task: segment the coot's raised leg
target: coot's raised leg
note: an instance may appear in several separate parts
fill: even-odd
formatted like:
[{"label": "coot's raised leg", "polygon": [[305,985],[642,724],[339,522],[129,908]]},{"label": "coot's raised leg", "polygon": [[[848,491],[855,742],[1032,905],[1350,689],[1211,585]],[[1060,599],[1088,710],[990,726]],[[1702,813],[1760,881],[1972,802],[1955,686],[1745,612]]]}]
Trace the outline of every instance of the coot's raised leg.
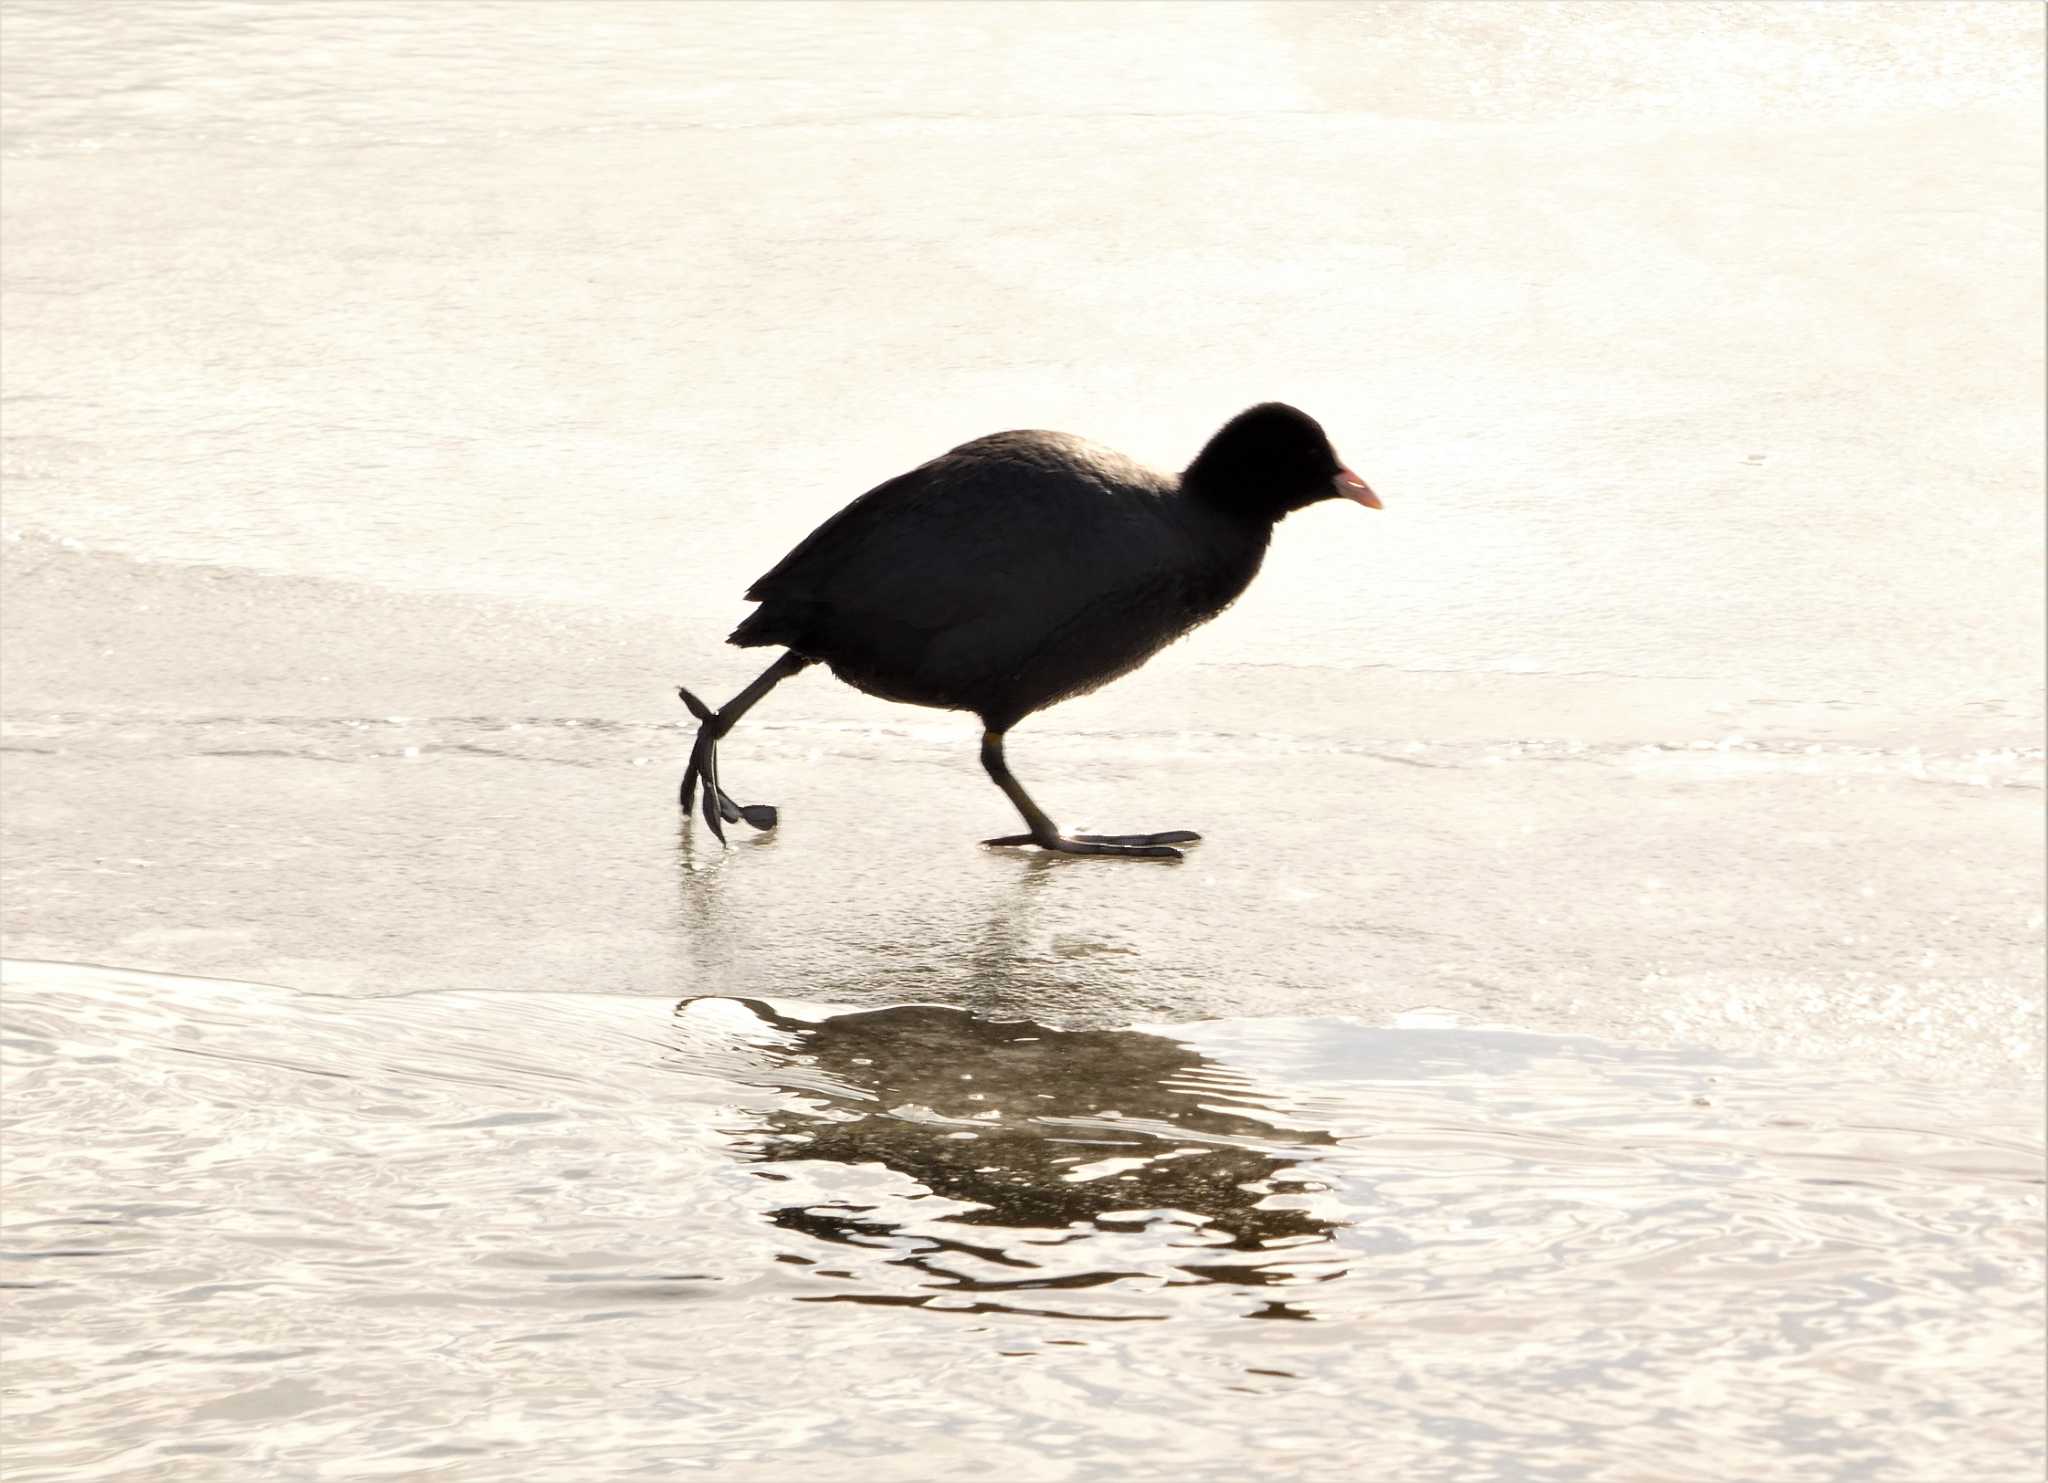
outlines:
[{"label": "coot's raised leg", "polygon": [[1199,841],[1199,834],[1183,830],[1143,835],[1088,835],[1064,836],[1032,800],[1010,772],[1003,755],[1003,733],[987,729],[982,738],[981,759],[986,771],[1019,811],[1031,832],[985,840],[988,846],[1034,845],[1049,852],[1146,858],[1180,859],[1183,853],[1172,845]]},{"label": "coot's raised leg", "polygon": [[677,694],[701,724],[693,750],[679,788],[679,804],[686,814],[695,800],[697,783],[701,776],[704,786],[702,814],[715,837],[725,842],[722,822],[745,822],[757,830],[773,829],[778,819],[773,805],[739,806],[720,787],[717,760],[717,743],[749,709],[779,683],[808,665],[810,660],[791,649],[778,658],[766,671],[718,711],[712,711],[695,695],[680,685]]}]

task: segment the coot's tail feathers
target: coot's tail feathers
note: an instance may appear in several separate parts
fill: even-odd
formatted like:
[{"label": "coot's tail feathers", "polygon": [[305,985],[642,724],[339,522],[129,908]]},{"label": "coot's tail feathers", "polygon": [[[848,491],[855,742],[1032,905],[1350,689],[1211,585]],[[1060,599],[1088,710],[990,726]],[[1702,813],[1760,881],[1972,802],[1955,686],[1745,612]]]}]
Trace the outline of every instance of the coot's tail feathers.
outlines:
[{"label": "coot's tail feathers", "polygon": [[770,631],[770,609],[757,609],[746,617],[728,636],[726,641],[730,644],[742,647],[754,647],[788,643],[790,638]]},{"label": "coot's tail feathers", "polygon": [[744,619],[727,637],[727,643],[741,647],[772,647],[805,648],[820,608],[820,604],[783,598],[768,600],[750,596],[749,600],[759,601],[763,604]]}]

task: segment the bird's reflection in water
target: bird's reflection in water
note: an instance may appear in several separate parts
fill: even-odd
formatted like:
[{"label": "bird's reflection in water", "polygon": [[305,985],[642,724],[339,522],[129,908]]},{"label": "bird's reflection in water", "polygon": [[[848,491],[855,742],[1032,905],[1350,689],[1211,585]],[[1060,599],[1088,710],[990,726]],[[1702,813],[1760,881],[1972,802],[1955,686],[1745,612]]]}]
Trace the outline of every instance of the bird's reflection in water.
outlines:
[{"label": "bird's reflection in water", "polygon": [[[966,1311],[1022,1311],[996,1295],[1123,1283],[1151,1289],[1217,1283],[1269,1288],[1341,1276],[1325,1189],[1301,1164],[1335,1142],[1329,1133],[1287,1127],[1243,1077],[1170,1038],[1129,1030],[1064,1031],[1021,1021],[993,1021],[941,1006],[908,1006],[810,1017],[755,1000],[684,1000],[677,1016],[722,1022],[724,1073],[787,1094],[741,1134],[740,1151],[763,1172],[820,1196],[772,1209],[773,1222],[837,1247],[889,1252],[891,1264],[921,1274],[912,1293],[841,1295],[836,1300],[923,1305],[940,1296],[987,1295]],[[877,1204],[845,1170],[820,1178],[819,1166],[882,1166],[916,1183],[918,1194]],[[1299,1304],[1261,1299],[1250,1317],[1310,1318]],[[743,1017],[746,1069],[730,1060],[735,1016]]]}]

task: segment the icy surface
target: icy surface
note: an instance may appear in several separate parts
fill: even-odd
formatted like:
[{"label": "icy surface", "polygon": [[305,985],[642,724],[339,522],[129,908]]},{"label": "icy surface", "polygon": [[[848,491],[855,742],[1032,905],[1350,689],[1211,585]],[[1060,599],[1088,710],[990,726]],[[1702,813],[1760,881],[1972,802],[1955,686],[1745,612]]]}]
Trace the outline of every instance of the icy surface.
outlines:
[{"label": "icy surface", "polygon": [[[4,751],[7,986],[9,1477],[715,1476],[722,1480],[1188,1478],[1991,1480],[2039,1476],[2042,982],[2042,18],[2032,6],[1188,6],[737,6],[446,4],[9,5],[0,13]],[[1065,428],[1174,466],[1231,412],[1274,396],[1307,407],[1387,502],[1294,516],[1244,601],[1132,678],[1018,728],[1012,764],[1064,825],[1205,832],[1182,865],[1049,861],[975,848],[1015,822],[975,763],[972,719],[878,704],[812,672],[780,688],[725,745],[727,784],[784,822],[723,852],[673,810],[687,734],[673,684],[722,699],[766,661],[722,646],[748,582],[850,495],[962,439],[1010,425]]]}]

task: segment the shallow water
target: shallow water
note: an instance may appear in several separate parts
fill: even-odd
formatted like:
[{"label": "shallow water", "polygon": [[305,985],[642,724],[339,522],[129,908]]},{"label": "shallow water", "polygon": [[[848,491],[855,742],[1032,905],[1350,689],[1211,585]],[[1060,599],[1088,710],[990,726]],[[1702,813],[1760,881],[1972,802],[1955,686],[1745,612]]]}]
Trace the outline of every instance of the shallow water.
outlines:
[{"label": "shallow water", "polygon": [[925,1004],[864,1011],[755,1000],[461,993],[352,998],[53,965],[16,965],[7,992],[12,1369],[43,1381],[9,1406],[15,1478],[97,1478],[169,1466],[345,1477],[427,1468],[453,1478],[593,1467],[612,1476],[697,1468],[722,1478],[940,1478],[970,1465],[1009,1477],[1354,1477],[1367,1464],[1406,1478],[2018,1477],[2038,1450],[2039,1148],[2027,1099],[1962,1133],[1943,1098],[1695,1053],[1638,1051],[1588,1038],[1314,1017],[1078,1032]]},{"label": "shallow water", "polygon": [[[2042,13],[2020,7],[1195,6],[1165,30],[1116,7],[448,4],[0,6],[0,446],[6,948],[5,1449],[9,1478],[708,1475],[739,1480],[1205,1478],[1992,1480],[2038,1477],[2042,1423]],[[1049,861],[974,847],[1015,824],[975,764],[972,720],[874,703],[813,672],[785,685],[726,743],[726,781],[784,822],[723,852],[675,814],[680,682],[722,697],[757,667],[721,644],[748,581],[849,495],[965,437],[1017,424],[1072,429],[1170,466],[1241,406],[1277,395],[1314,412],[1389,505],[1294,516],[1244,602],[1131,677],[1019,728],[1012,763],[1063,824],[1205,832],[1181,865]]]}]

